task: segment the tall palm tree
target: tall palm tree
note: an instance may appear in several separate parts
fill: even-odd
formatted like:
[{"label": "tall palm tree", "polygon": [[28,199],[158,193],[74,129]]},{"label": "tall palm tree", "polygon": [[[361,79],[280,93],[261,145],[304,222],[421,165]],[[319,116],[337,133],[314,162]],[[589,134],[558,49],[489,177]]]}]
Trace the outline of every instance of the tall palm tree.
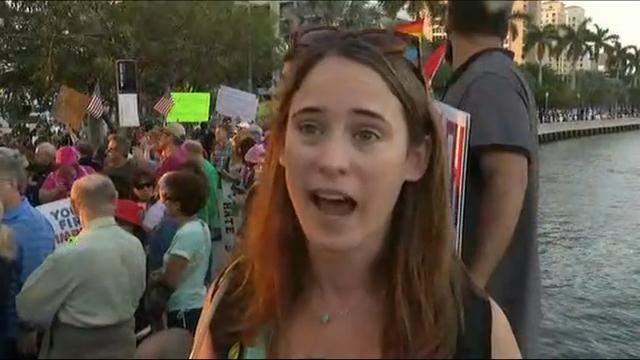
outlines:
[{"label": "tall palm tree", "polygon": [[519,36],[518,22],[522,21],[523,25],[527,24],[531,21],[531,17],[529,14],[517,11],[511,14],[509,18],[510,20],[509,26],[509,30],[510,40],[513,41]]},{"label": "tall palm tree", "polygon": [[640,84],[640,48],[633,46],[629,46],[629,50],[631,50],[627,52],[627,63],[628,67],[625,72],[631,77],[631,83],[632,87],[637,88]]},{"label": "tall palm tree", "polygon": [[630,46],[623,46],[620,42],[616,40],[608,50],[607,55],[607,66],[609,70],[612,74],[615,74],[615,78],[619,80],[621,75],[624,75],[626,69],[628,65],[628,52],[634,47]]},{"label": "tall palm tree", "polygon": [[293,32],[297,26],[304,25],[319,25],[334,26],[342,28],[352,29],[373,28],[380,27],[384,13],[376,6],[364,1],[349,0],[333,1],[299,1],[285,16],[292,20],[295,24]]},{"label": "tall palm tree", "polygon": [[551,51],[554,39],[557,38],[557,30],[555,26],[549,24],[543,27],[539,27],[533,24],[530,24],[526,34],[524,52],[527,54],[535,49],[536,59],[538,63],[538,84],[542,86],[543,74],[542,70],[543,66],[542,62],[546,53]]},{"label": "tall palm tree", "polygon": [[377,3],[387,16],[395,18],[400,10],[404,9],[414,20],[419,18],[423,10],[427,9],[431,22],[435,19],[444,19],[446,11],[446,1],[440,0],[421,0],[417,1],[401,0],[378,0]]},{"label": "tall palm tree", "polygon": [[575,28],[565,25],[561,25],[559,29],[560,36],[564,39],[564,43],[566,47],[566,51],[567,59],[572,63],[572,68],[571,89],[575,91],[576,87],[577,71],[577,63],[587,54],[592,54],[592,49],[588,42],[592,37],[591,31],[587,27],[591,20],[592,19],[586,19]]},{"label": "tall palm tree", "polygon": [[615,34],[610,34],[608,29],[599,27],[597,24],[594,24],[595,31],[592,32],[592,37],[590,40],[593,50],[593,59],[597,70],[600,57],[602,52],[607,53],[611,46],[611,42],[619,40],[619,36]]}]

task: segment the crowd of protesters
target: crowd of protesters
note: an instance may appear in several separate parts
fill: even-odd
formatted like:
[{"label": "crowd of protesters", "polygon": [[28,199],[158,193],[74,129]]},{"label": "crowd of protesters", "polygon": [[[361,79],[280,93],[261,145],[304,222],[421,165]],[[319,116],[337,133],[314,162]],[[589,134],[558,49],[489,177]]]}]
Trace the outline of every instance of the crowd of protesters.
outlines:
[{"label": "crowd of protesters", "polygon": [[578,108],[566,109],[542,109],[538,111],[538,118],[540,123],[552,123],[578,121],[591,121],[615,119],[631,117],[640,117],[640,108],[634,106],[627,105],[623,106],[618,106],[602,107],[590,106]]},{"label": "crowd of protesters", "polygon": [[[215,121],[191,128],[189,134],[183,125],[175,123],[150,128],[109,134],[102,145],[95,148],[86,140],[65,129],[50,131],[47,126],[38,125],[33,129],[17,128],[0,143],[0,190],[4,210],[0,242],[0,264],[2,316],[0,320],[0,355],[17,357],[34,356],[37,342],[41,357],[73,357],[89,353],[97,357],[127,355],[144,336],[163,329],[177,327],[195,331],[207,286],[222,265],[215,262],[221,256],[212,252],[212,243],[221,239],[221,219],[218,202],[221,195],[221,179],[232,183],[238,206],[242,208],[247,194],[259,177],[268,137],[258,125],[239,124],[226,117],[216,117]],[[53,228],[35,207],[68,198],[72,206],[82,225],[82,231],[67,244],[56,249]],[[135,328],[137,339],[130,336],[129,327]],[[174,289],[168,297],[167,287]]]}]

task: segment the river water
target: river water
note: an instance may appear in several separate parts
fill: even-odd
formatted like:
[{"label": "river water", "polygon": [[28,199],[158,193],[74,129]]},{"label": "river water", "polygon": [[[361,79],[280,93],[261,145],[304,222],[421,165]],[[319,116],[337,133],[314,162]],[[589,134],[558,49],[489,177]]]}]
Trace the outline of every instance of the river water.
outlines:
[{"label": "river water", "polygon": [[540,149],[540,187],[539,240],[543,290],[542,302],[543,310],[541,356],[548,358],[633,358],[640,358],[640,255],[640,132],[623,133],[568,140],[544,145]]}]

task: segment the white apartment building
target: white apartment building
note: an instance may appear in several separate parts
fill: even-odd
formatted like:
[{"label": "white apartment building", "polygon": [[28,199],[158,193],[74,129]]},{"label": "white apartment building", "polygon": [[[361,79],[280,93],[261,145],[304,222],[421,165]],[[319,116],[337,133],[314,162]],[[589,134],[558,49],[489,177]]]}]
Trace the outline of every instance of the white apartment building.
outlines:
[{"label": "white apartment building", "polygon": [[[536,24],[541,27],[548,25],[560,26],[561,25],[567,25],[575,29],[586,19],[585,10],[578,6],[566,6],[562,1],[556,0],[539,1],[539,20]],[[565,53],[557,60],[547,54],[543,60],[543,64],[548,64],[557,72],[563,74],[569,74],[572,70],[572,64]],[[576,70],[594,70],[598,69],[588,54],[576,63]],[[529,57],[530,62],[536,59]]]}]

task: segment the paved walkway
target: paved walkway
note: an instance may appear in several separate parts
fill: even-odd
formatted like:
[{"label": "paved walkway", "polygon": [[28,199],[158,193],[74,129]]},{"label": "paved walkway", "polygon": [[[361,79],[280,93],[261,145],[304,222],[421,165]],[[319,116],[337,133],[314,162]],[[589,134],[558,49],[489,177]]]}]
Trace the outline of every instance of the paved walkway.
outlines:
[{"label": "paved walkway", "polygon": [[566,132],[569,131],[578,131],[596,129],[602,129],[620,127],[625,127],[635,125],[640,125],[640,118],[624,118],[620,119],[599,120],[589,121],[578,121],[566,122],[550,123],[538,124],[538,134],[543,135]]}]

